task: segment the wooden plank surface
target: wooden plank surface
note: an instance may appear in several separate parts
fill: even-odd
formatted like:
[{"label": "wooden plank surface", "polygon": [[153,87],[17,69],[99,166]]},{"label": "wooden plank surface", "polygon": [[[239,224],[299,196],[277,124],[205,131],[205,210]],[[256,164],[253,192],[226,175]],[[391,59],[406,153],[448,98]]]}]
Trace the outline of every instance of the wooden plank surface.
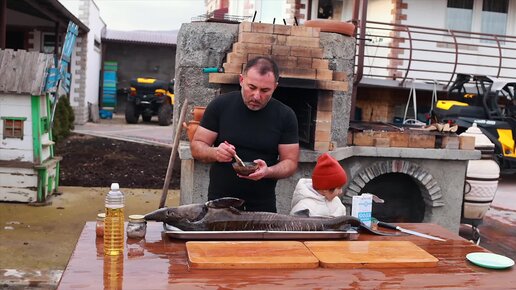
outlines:
[{"label": "wooden plank surface", "polygon": [[47,69],[52,66],[53,55],[36,52],[28,52],[24,50],[17,50],[8,49],[4,50],[0,50],[0,75],[2,76],[0,79],[0,92],[23,94],[29,93],[33,95],[38,95],[42,94],[42,90],[46,79]]},{"label": "wooden plank surface", "polygon": [[319,260],[322,267],[329,268],[389,268],[412,267],[432,267],[437,265],[438,259],[433,256],[410,241],[312,241],[304,243],[307,247]]},{"label": "wooden plank surface", "polygon": [[317,268],[319,264],[318,259],[307,249],[303,243],[296,241],[236,241],[232,242],[226,241],[201,241],[199,242],[187,242],[186,245],[190,267],[198,269],[256,269],[289,268],[304,269]]},{"label": "wooden plank surface", "polygon": [[15,54],[14,50],[10,49],[6,49],[3,53],[2,61],[0,64],[0,76],[2,76],[0,79],[0,92],[8,92],[12,82],[12,80],[15,76],[14,70],[15,71],[14,65],[15,59]]},{"label": "wooden plank surface", "polygon": [[[410,241],[440,260],[435,267],[377,268],[359,268],[337,269],[319,267],[311,269],[219,269],[208,270],[190,268],[184,240],[172,239],[163,234],[163,223],[149,222],[144,242],[136,244],[127,244],[128,248],[137,246],[142,248],[134,252],[130,249],[124,256],[122,266],[124,275],[119,275],[114,277],[123,289],[304,289],[493,289],[512,289],[516,283],[516,268],[501,270],[486,269],[469,263],[465,257],[468,253],[488,251],[435,224],[420,223],[416,224],[398,224],[402,227],[444,238],[446,243],[413,236],[378,236],[362,231],[358,239],[362,241]],[[95,237],[95,221],[86,223],[59,283],[58,289],[100,289],[108,282],[105,278],[113,267],[104,260],[103,249],[103,241]]]}]

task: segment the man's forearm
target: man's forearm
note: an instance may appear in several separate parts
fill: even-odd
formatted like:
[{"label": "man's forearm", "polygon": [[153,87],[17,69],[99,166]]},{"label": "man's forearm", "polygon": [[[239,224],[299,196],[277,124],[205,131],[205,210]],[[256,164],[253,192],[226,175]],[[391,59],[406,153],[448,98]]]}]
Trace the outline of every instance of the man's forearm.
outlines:
[{"label": "man's forearm", "polygon": [[199,141],[193,140],[190,145],[192,157],[197,160],[207,163],[214,162],[216,161],[216,149],[215,147],[209,146],[205,143],[201,141]]},{"label": "man's forearm", "polygon": [[268,172],[266,176],[266,178],[280,179],[292,176],[295,172],[296,172],[298,163],[288,159],[279,162],[275,165],[268,168]]}]

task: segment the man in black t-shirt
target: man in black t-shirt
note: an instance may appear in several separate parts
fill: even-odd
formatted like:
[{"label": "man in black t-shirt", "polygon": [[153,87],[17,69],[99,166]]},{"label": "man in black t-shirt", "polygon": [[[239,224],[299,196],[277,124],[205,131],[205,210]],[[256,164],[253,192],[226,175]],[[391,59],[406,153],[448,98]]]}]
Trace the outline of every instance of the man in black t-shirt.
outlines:
[{"label": "man in black t-shirt", "polygon": [[[210,171],[210,182],[208,192],[208,200],[224,197],[237,197],[245,200],[244,209],[248,211],[263,211],[276,212],[276,204],[275,187],[278,179],[289,177],[296,172],[299,157],[298,128],[296,116],[292,109],[276,99],[272,99],[272,95],[278,84],[279,72],[277,65],[273,60],[265,57],[258,57],[249,61],[240,77],[241,90],[218,96],[208,105],[204,113],[203,118],[191,142],[191,151],[194,158],[203,162],[213,162]],[[248,176],[237,175],[231,165],[235,152],[243,161],[255,161],[258,165],[258,169]]]}]

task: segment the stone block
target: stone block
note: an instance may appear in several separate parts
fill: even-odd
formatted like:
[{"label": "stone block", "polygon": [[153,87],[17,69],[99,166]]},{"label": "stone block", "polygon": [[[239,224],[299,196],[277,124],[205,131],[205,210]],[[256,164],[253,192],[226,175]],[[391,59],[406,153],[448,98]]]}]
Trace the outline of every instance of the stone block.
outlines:
[{"label": "stone block", "polygon": [[242,72],[244,65],[245,64],[239,63],[225,63],[223,64],[224,72],[229,73],[234,73],[238,74]]},{"label": "stone block", "polygon": [[459,136],[459,148],[463,150],[475,150],[475,137],[471,136]]},{"label": "stone block", "polygon": [[289,35],[291,34],[291,30],[292,26],[286,25],[274,25],[273,32],[275,34],[285,35]]},{"label": "stone block", "polygon": [[291,33],[289,33],[293,36],[310,37],[310,38],[313,37],[313,29],[312,27],[302,26],[292,26],[291,29]]},{"label": "stone block", "polygon": [[322,152],[327,152],[329,149],[330,142],[315,142],[314,146],[314,150]]},{"label": "stone block", "polygon": [[253,22],[251,26],[251,31],[253,32],[262,33],[273,34],[274,29],[274,25],[266,23],[261,23]]},{"label": "stone block", "polygon": [[279,45],[274,44],[273,46],[272,44],[272,55],[279,55],[286,56],[290,55],[291,49],[289,46]]},{"label": "stone block", "polygon": [[312,69],[307,69],[287,68],[283,69],[282,67],[281,72],[281,76],[283,77],[298,78],[311,79],[315,79],[316,75],[316,71]]},{"label": "stone block", "polygon": [[325,59],[321,59],[313,58],[312,64],[312,68],[317,69],[328,69],[329,67],[329,61]]},{"label": "stone block", "polygon": [[250,32],[241,32],[243,33],[239,33],[238,40],[238,42],[243,43],[248,43],[265,44],[270,45],[276,43],[277,36],[273,34],[260,33]]},{"label": "stone block", "polygon": [[301,68],[307,69],[311,69],[312,67],[312,58],[310,57],[297,57],[297,60],[296,67]]},{"label": "stone block", "polygon": [[316,48],[320,47],[319,40],[319,38],[308,37],[292,36],[288,36],[286,40],[286,44],[290,46],[307,47]]},{"label": "stone block", "polygon": [[332,71],[328,69],[316,69],[316,79],[321,80],[327,80],[332,81],[333,77],[333,71]]},{"label": "stone block", "polygon": [[255,44],[238,42],[233,44],[233,52],[241,54],[247,54],[251,53],[260,54],[270,55],[271,53],[272,45],[270,44]]},{"label": "stone block", "polygon": [[294,56],[303,57],[312,57],[312,52],[313,48],[303,47],[296,46],[292,46],[290,50],[290,55]]}]

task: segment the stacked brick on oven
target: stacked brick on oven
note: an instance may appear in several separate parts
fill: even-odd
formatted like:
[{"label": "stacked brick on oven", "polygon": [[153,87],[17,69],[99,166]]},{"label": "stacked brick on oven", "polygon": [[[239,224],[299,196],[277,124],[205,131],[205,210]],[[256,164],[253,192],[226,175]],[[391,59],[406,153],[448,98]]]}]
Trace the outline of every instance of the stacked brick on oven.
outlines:
[{"label": "stacked brick on oven", "polygon": [[[347,74],[329,69],[329,60],[323,58],[323,49],[320,44],[320,29],[313,27],[278,25],[259,23],[242,22],[239,27],[238,41],[233,44],[232,51],[227,54],[226,61],[223,65],[224,73],[210,73],[210,82],[219,83],[238,83],[238,77],[248,60],[258,56],[272,57],[278,64],[280,68],[280,77],[285,78],[315,80],[315,89],[331,91],[348,91]],[[331,140],[332,108],[332,98],[330,93],[328,97],[318,98],[315,139],[314,149],[324,151],[330,150]]]}]

